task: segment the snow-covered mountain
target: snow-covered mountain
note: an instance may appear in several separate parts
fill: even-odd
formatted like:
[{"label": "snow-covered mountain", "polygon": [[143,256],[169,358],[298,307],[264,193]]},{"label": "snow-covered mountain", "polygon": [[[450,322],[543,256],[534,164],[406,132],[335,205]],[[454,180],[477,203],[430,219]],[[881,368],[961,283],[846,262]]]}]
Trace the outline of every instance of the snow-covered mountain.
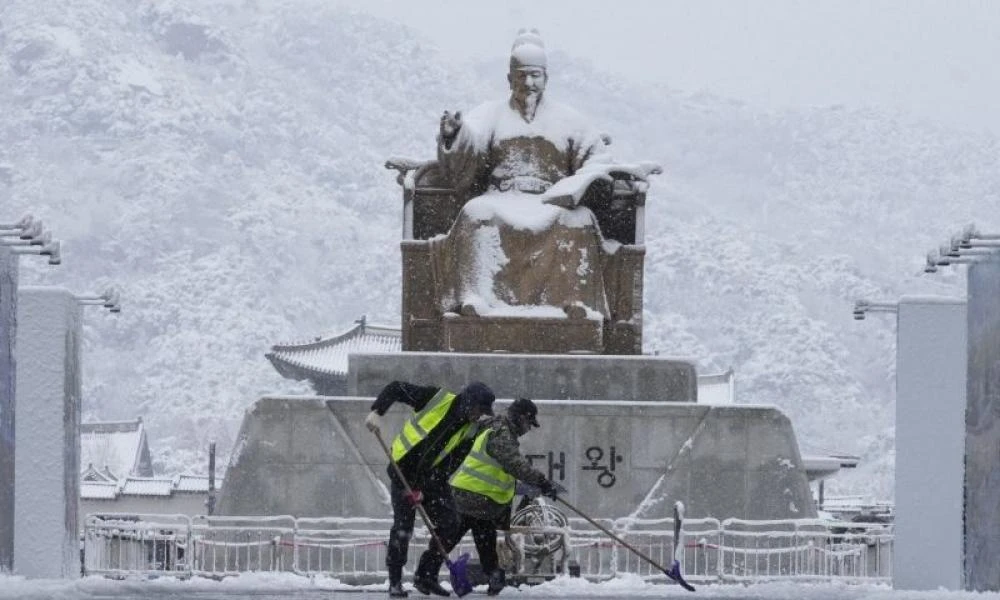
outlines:
[{"label": "snow-covered mountain", "polygon": [[[382,162],[391,155],[431,158],[440,110],[462,108],[505,91],[503,52],[492,63],[452,64],[406,26],[331,7],[322,0],[258,2],[253,0],[7,0],[0,12],[0,219],[33,212],[64,242],[64,266],[55,269],[22,260],[23,283],[55,283],[83,293],[115,283],[123,288],[124,311],[116,318],[95,312],[86,318],[85,415],[102,419],[145,418],[159,471],[202,470],[209,440],[228,451],[245,408],[262,393],[303,390],[280,378],[262,356],[272,343],[340,329],[364,313],[374,322],[398,323],[400,190]],[[893,299],[904,293],[964,294],[961,273],[921,274],[922,255],[958,227],[975,220],[983,229],[1000,226],[1000,156],[997,138],[961,133],[865,107],[825,107],[773,113],[722,98],[630,83],[555,51],[548,93],[588,113],[613,139],[618,159],[661,161],[667,172],[652,185],[647,214],[645,351],[694,359],[705,373],[735,367],[740,402],[778,404],[790,415],[804,446],[863,454],[863,468],[830,484],[834,491],[892,497],[894,329],[890,319],[851,320],[855,298]]]}]

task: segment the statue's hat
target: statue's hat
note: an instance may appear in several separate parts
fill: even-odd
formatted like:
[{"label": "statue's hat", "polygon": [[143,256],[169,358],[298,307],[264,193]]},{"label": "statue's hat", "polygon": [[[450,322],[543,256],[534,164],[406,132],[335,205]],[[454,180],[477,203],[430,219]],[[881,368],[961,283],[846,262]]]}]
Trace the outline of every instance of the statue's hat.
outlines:
[{"label": "statue's hat", "polygon": [[544,43],[537,29],[520,29],[516,38],[512,46],[511,53],[510,64],[511,68],[533,67],[546,68],[547,64]]}]

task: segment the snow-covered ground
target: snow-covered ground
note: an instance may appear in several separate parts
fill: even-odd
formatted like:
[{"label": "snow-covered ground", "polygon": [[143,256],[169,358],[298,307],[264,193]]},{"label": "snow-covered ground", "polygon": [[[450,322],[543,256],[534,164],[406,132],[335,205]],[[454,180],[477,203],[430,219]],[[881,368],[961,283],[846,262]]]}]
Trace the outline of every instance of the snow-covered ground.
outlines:
[{"label": "snow-covered ground", "polygon": [[[44,580],[28,580],[18,577],[0,576],[0,599],[66,599],[107,598],[124,599],[153,598],[194,598],[202,600],[251,596],[262,600],[272,598],[323,598],[328,600],[385,597],[386,584],[362,586],[347,586],[334,579],[317,578],[311,579],[291,574],[248,574],[217,581],[197,578],[184,581],[168,578],[149,581],[115,581],[99,577],[89,577],[74,581]],[[886,586],[864,585],[796,583],[771,583],[752,585],[723,585],[701,586],[694,595],[673,585],[649,584],[636,577],[626,576],[598,584],[579,579],[562,578],[537,586],[504,589],[499,598],[584,598],[599,600],[642,597],[647,598],[810,600],[918,600],[942,599],[963,600],[999,600],[1000,593],[949,592],[944,590],[919,592],[894,590]],[[484,588],[473,593],[470,597],[483,596]],[[411,591],[411,598],[425,598],[419,594]]]}]

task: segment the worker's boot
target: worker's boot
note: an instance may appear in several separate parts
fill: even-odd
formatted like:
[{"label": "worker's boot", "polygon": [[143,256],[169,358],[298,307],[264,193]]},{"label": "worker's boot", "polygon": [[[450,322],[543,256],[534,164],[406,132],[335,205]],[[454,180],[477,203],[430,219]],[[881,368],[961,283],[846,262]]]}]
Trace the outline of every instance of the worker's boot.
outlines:
[{"label": "worker's boot", "polygon": [[413,583],[416,590],[425,595],[434,595],[446,597],[450,596],[450,592],[443,588],[440,584],[437,579],[425,578],[419,578],[415,577]]},{"label": "worker's boot", "polygon": [[389,597],[394,598],[408,598],[408,592],[402,588],[402,566],[388,566],[389,576]]},{"label": "worker's boot", "polygon": [[496,569],[490,573],[488,580],[488,589],[487,591],[488,595],[493,596],[499,594],[501,590],[505,587],[505,571],[501,569]]}]

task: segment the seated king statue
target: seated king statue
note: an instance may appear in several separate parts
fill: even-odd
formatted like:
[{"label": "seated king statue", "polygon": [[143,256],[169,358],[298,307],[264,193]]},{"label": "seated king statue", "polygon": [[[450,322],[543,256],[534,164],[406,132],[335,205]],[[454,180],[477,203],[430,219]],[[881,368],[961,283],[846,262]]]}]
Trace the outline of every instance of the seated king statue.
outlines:
[{"label": "seated king statue", "polygon": [[[471,351],[641,353],[638,343],[641,328],[642,210],[648,174],[661,172],[654,164],[613,164],[608,148],[611,139],[595,130],[580,113],[545,96],[548,74],[545,48],[537,30],[521,30],[512,47],[507,78],[511,89],[509,97],[482,104],[467,113],[446,111],[441,118],[437,149],[437,177],[463,202],[449,230],[427,240],[431,298],[442,318],[442,350]],[[627,349],[608,347],[615,325],[632,330]],[[635,259],[615,257],[623,243],[638,253],[638,274]],[[624,214],[626,232],[614,240],[601,228],[621,230]],[[407,320],[404,289],[404,330]],[[506,326],[506,336],[496,328]],[[577,331],[556,340],[564,332]]]}]

